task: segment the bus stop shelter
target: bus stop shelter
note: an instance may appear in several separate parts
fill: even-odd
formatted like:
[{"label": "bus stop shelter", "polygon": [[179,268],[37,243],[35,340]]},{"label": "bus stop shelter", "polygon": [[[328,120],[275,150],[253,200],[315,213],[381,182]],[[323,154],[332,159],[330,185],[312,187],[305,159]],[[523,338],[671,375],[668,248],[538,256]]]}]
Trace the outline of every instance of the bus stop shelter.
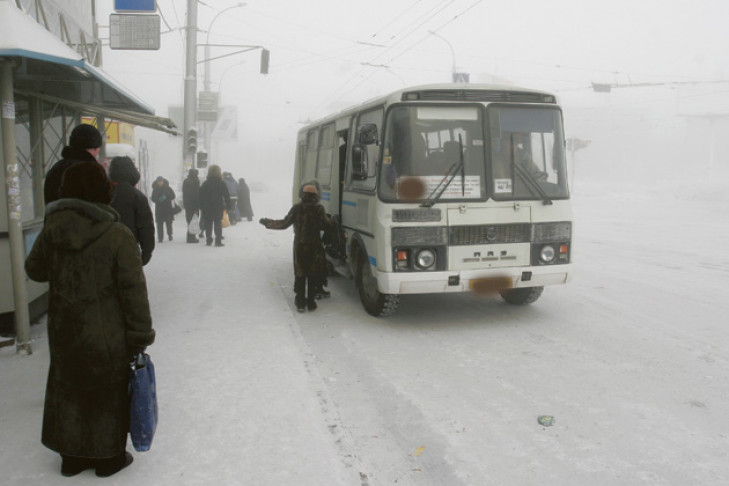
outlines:
[{"label": "bus stop shelter", "polygon": [[4,329],[11,320],[15,330],[16,345],[19,351],[30,352],[29,321],[47,310],[47,285],[28,280],[24,271],[24,261],[42,227],[44,210],[43,184],[46,171],[58,160],[70,132],[83,116],[95,116],[97,127],[105,127],[105,119],[111,119],[177,135],[174,123],[167,118],[155,116],[153,109],[114,80],[100,68],[90,63],[82,45],[75,50],[46,29],[8,0],[0,0],[0,166],[0,182],[2,189],[0,201],[0,328]]}]

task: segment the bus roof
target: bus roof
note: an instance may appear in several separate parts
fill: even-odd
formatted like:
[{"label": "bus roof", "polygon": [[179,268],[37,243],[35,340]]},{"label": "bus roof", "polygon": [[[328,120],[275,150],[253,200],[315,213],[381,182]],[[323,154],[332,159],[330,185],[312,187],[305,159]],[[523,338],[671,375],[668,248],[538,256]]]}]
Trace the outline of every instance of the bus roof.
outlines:
[{"label": "bus roof", "polygon": [[557,104],[556,95],[543,91],[507,85],[460,83],[443,83],[439,84],[427,84],[403,88],[350,107],[336,113],[311,122],[301,128],[299,132],[308,130],[313,126],[324,124],[380,104],[386,103],[390,104],[402,101],[426,101],[502,102],[540,103]]}]

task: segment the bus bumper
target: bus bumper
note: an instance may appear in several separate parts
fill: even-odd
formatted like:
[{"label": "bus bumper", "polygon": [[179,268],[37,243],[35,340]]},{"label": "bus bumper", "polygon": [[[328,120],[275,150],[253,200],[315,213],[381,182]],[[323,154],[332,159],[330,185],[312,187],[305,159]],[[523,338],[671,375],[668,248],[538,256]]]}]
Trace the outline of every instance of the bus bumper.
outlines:
[{"label": "bus bumper", "polygon": [[494,285],[500,288],[517,288],[556,285],[568,283],[571,279],[572,264],[564,264],[539,267],[520,267],[480,270],[433,272],[407,272],[400,273],[376,271],[379,291],[386,294],[411,294],[460,292],[471,291],[475,288]]}]

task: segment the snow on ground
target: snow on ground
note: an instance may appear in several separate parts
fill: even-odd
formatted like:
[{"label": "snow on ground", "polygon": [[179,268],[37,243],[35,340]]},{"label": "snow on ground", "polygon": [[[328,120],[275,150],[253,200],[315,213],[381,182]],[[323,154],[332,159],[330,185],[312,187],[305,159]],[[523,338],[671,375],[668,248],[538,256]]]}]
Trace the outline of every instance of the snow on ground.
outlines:
[{"label": "snow on ground", "polygon": [[[637,187],[613,181],[580,181],[574,191],[575,222],[575,279],[567,286],[547,288],[539,303],[525,307],[510,307],[497,298],[477,299],[467,295],[403,296],[399,313],[385,320],[366,316],[350,280],[330,278],[333,296],[314,313],[298,314],[292,309],[291,231],[268,231],[253,221],[225,229],[225,248],[184,244],[184,224],[176,220],[174,241],[160,244],[146,270],[158,339],[149,349],[158,370],[161,421],[151,452],[135,454],[134,465],[104,482],[109,484],[334,485],[624,485],[729,484],[729,356],[726,323],[729,274],[729,195],[719,178],[698,183],[670,181]],[[39,443],[47,354],[44,324],[33,325],[34,355],[17,357],[11,348],[0,349],[0,471],[5,485],[98,482],[90,470],[70,481],[59,477],[60,459]],[[255,217],[282,218],[291,203],[286,189],[276,193],[253,193]],[[556,416],[555,426],[542,428],[535,419],[544,413]]]}]

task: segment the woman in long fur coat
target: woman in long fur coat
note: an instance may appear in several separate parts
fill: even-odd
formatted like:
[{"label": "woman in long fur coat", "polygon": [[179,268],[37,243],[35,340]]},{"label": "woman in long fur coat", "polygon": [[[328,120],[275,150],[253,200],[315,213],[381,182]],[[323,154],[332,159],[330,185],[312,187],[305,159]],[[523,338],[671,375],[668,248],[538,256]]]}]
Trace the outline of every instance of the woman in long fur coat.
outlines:
[{"label": "woman in long fur coat", "polygon": [[136,240],[129,229],[121,223],[117,212],[109,206],[112,187],[103,167],[94,161],[74,164],[65,171],[60,192],[61,199],[47,205],[44,225],[24,265],[30,279],[51,284],[47,328],[50,353],[50,362],[43,415],[42,444],[62,456],[61,474],[71,476],[95,467],[97,476],[106,477],[129,465],[133,457],[125,450],[129,426],[129,363],[132,357],[154,341],[155,333],[153,329],[142,262]]}]

